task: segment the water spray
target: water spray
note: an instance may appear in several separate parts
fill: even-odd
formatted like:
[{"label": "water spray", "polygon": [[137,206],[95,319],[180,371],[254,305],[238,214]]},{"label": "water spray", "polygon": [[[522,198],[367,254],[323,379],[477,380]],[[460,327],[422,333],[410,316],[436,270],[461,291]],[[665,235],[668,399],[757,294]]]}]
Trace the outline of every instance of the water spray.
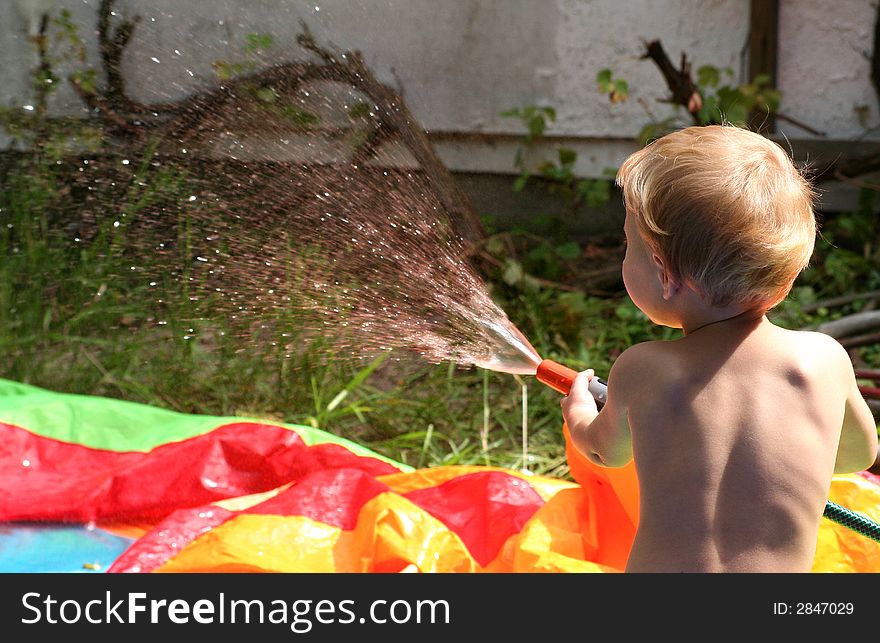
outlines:
[{"label": "water spray", "polygon": [[[499,347],[490,357],[473,359],[473,363],[480,367],[496,371],[521,375],[535,375],[539,382],[564,395],[568,395],[578,372],[552,360],[542,359],[532,345],[518,329],[508,320],[501,321],[484,319],[479,322]],[[607,400],[607,381],[594,377],[589,382],[588,389],[596,401],[597,406],[600,410]]]}]

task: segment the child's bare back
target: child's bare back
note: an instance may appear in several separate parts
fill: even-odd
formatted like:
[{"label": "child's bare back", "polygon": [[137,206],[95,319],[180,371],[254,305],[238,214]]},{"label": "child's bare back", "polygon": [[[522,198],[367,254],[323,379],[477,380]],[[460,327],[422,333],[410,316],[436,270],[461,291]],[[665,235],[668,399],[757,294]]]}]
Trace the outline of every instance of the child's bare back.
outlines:
[{"label": "child's bare back", "polygon": [[849,356],[834,339],[820,334],[785,330],[770,323],[764,314],[784,298],[812,254],[815,232],[811,189],[779,147],[760,135],[730,127],[691,127],[666,136],[627,158],[618,175],[626,207],[623,281],[633,302],[656,324],[683,329],[684,337],[678,341],[641,343],[623,352],[609,374],[607,401],[600,414],[587,388],[591,372],[580,373],[562,406],[574,446],[595,464],[620,467],[634,458],[641,492],[639,527],[627,566],[627,571],[809,571],[815,551],[817,533],[833,472],[854,472],[870,467],[877,454],[877,427],[858,390]]},{"label": "child's bare back", "polygon": [[[855,385],[846,353],[828,336],[780,329],[763,318],[744,317],[705,326],[674,342],[655,342],[634,347],[619,381],[627,398],[639,401],[628,405],[629,423],[642,495],[640,524],[627,567],[627,571],[739,571],[809,571],[815,551],[817,532],[831,482],[847,397]],[[871,462],[852,463],[843,469],[855,470],[869,466]],[[638,370],[625,368],[628,361],[638,365]]]}]

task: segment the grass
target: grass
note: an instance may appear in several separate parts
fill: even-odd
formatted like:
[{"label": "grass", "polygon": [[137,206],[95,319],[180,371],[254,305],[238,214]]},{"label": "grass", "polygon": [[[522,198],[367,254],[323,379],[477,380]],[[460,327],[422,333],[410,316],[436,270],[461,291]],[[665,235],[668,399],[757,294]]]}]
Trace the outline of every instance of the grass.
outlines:
[{"label": "grass", "polygon": [[[410,465],[479,464],[524,468],[543,473],[565,475],[557,401],[551,391],[533,391],[530,404],[531,428],[528,462],[523,462],[521,439],[521,387],[512,376],[420,362],[412,356],[390,353],[368,361],[326,359],[331,348],[319,337],[288,356],[270,341],[259,344],[244,340],[228,319],[210,314],[210,302],[193,303],[185,286],[190,234],[184,208],[173,208],[188,195],[186,173],[153,167],[148,158],[132,166],[127,180],[97,180],[71,186],[71,170],[91,171],[82,159],[53,159],[29,156],[7,173],[0,198],[0,348],[5,357],[0,372],[2,377],[60,391],[120,398],[191,413],[245,416],[312,425],[354,440]],[[154,279],[163,266],[153,266],[146,277],[132,250],[151,231],[140,222],[171,212],[177,217],[179,256],[170,257],[184,267],[179,279]],[[288,332],[297,322],[286,319]]]},{"label": "grass", "polygon": [[[0,376],[54,390],[127,399],[189,413],[244,416],[311,425],[354,440],[389,457],[416,467],[456,464],[494,465],[556,476],[567,476],[558,395],[530,378],[421,362],[414,357],[394,352],[363,361],[326,359],[331,349],[322,338],[299,339],[300,351],[285,351],[281,337],[266,336],[263,342],[245,341],[229,319],[211,312],[210,301],[193,302],[187,289],[192,236],[184,204],[191,178],[184,169],[152,164],[150,152],[122,177],[91,179],[84,159],[25,156],[7,172],[0,200],[0,350],[4,356]],[[606,374],[616,356],[629,345],[645,340],[673,338],[678,332],[654,327],[624,295],[601,297],[559,290],[524,280],[511,284],[499,274],[488,276],[492,294],[542,354],[578,369],[589,367]],[[836,233],[821,251],[852,271],[850,282],[828,274],[826,261],[802,278],[790,299],[774,313],[777,322],[797,328],[858,309],[862,302],[805,316],[801,306],[846,290],[860,278],[880,281],[876,260],[863,261],[845,255],[846,229]],[[142,223],[164,216],[176,236],[175,251],[155,258],[156,266],[133,265],[132,248],[153,232]],[[880,352],[874,347],[862,349],[862,357],[872,366],[880,365]],[[528,449],[524,450],[524,420],[528,425]],[[294,318],[285,320],[287,331],[297,326]],[[176,269],[179,279],[166,278]],[[524,389],[529,401],[524,413]]]}]

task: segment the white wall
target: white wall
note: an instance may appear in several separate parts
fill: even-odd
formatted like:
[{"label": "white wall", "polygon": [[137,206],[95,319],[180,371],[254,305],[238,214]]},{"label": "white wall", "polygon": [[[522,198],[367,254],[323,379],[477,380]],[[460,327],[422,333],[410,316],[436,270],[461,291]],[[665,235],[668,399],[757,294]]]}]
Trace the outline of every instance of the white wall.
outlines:
[{"label": "white wall", "polygon": [[[303,18],[321,42],[361,51],[381,79],[403,87],[406,100],[426,128],[433,131],[517,134],[517,121],[500,117],[498,112],[517,105],[544,104],[556,107],[560,120],[549,132],[581,151],[580,171],[593,174],[616,164],[634,146],[630,141],[648,118],[640,100],[659,118],[672,113],[672,108],[657,101],[668,93],[654,64],[641,58],[643,39],[660,39],[675,62],[685,50],[694,64],[733,68],[739,76],[745,65],[743,54],[748,34],[748,0],[311,0],[119,0],[119,11],[143,16],[124,63],[132,95],[143,100],[175,98],[213,81],[212,61],[240,58],[246,33],[271,33],[276,43],[272,50],[279,58],[303,56],[294,39]],[[782,0],[779,55],[779,84],[783,94],[782,110],[837,139],[853,139],[880,125],[877,98],[868,78],[876,2],[865,0]],[[6,64],[0,66],[0,103],[23,105],[30,102],[28,70],[37,62],[25,32],[46,7],[69,7],[83,34],[90,36],[92,62],[98,60],[92,32],[99,0],[0,0],[0,51]],[[508,171],[516,143],[508,136],[491,143],[457,140],[438,142],[439,151],[454,170]],[[631,100],[613,106],[594,89],[595,74],[605,66],[630,82]],[[65,88],[53,98],[54,111],[81,109],[71,90]],[[811,137],[793,125],[779,124],[790,138]],[[880,130],[868,133],[868,138],[880,141]]]}]

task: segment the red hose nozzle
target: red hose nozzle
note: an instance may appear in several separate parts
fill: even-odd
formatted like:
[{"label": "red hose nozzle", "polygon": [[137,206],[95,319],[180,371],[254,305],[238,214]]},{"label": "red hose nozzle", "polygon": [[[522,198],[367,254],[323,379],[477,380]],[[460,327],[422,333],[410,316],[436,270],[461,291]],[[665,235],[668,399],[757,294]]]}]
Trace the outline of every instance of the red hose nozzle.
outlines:
[{"label": "red hose nozzle", "polygon": [[554,361],[545,359],[538,365],[536,375],[537,379],[544,384],[564,395],[569,395],[574,380],[577,375],[576,371]]}]

